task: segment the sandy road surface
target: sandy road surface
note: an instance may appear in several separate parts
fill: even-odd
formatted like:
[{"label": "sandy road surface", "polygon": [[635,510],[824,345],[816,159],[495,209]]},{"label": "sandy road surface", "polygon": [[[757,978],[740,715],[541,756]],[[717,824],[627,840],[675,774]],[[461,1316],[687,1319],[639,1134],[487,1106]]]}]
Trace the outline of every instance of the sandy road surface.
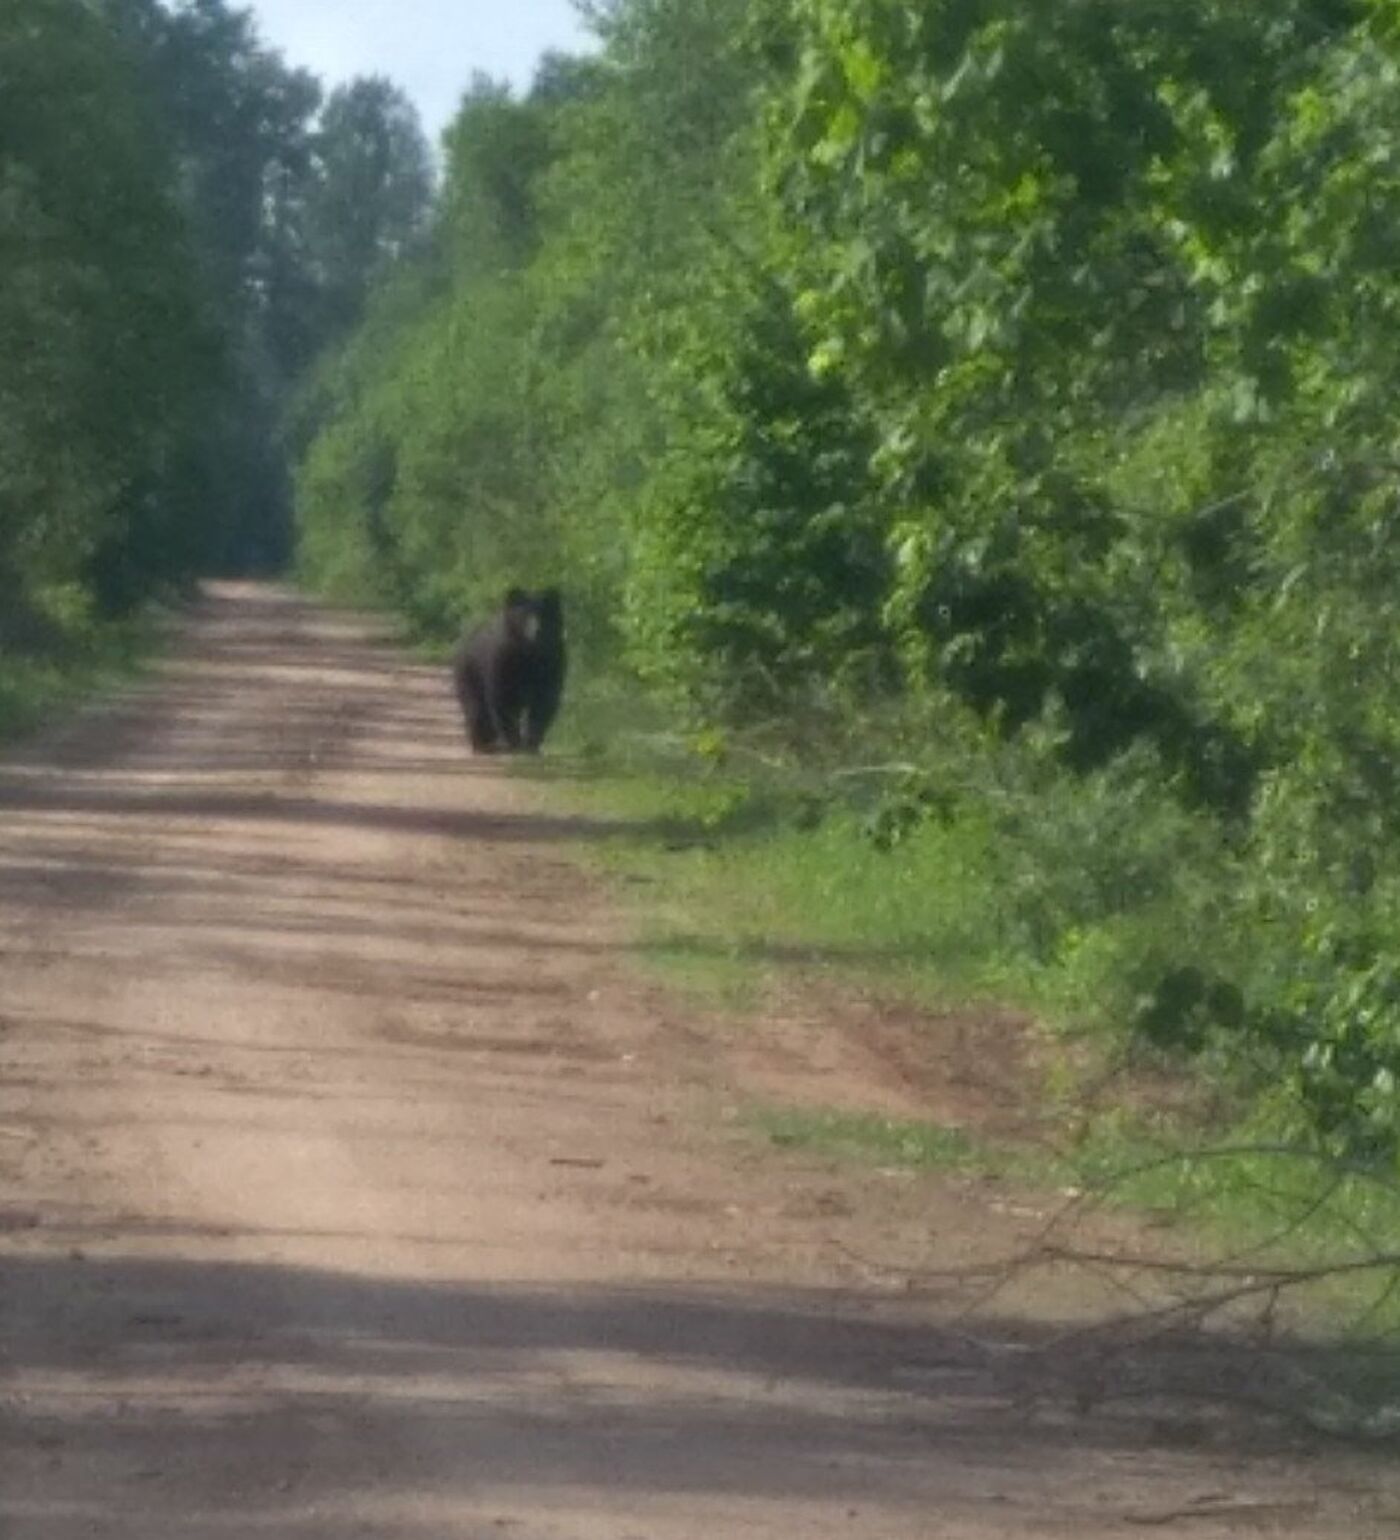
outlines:
[{"label": "sandy road surface", "polygon": [[1357,1537],[1400,1529],[1400,1497],[1364,1459],[1222,1420],[1171,1422],[1131,1404],[1083,1418],[1051,1401],[1029,1416],[1004,1371],[945,1326],[937,1299],[914,1302],[855,1258],[957,1259],[1004,1240],[979,1193],[758,1153],[711,1118],[724,1073],[700,1032],[663,1008],[628,972],[625,938],[567,856],[606,828],[529,815],[507,775],[467,759],[442,680],[373,641],[363,625],[266,588],[216,588],[153,685],[50,734],[0,766],[0,1524],[5,1540],[341,1537],[868,1537],[1283,1533]]}]

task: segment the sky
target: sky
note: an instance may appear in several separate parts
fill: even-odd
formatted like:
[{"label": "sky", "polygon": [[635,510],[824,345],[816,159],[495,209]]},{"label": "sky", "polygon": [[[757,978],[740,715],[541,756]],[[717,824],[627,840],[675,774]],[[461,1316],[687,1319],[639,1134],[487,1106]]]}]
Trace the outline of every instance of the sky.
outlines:
[{"label": "sky", "polygon": [[433,143],[455,111],[461,95],[476,70],[508,79],[518,87],[528,86],[540,54],[546,50],[583,51],[590,41],[569,0],[250,0],[264,40],[283,54],[287,64],[309,68],[330,88],[356,75],[383,74],[404,89],[419,109],[426,134]]}]

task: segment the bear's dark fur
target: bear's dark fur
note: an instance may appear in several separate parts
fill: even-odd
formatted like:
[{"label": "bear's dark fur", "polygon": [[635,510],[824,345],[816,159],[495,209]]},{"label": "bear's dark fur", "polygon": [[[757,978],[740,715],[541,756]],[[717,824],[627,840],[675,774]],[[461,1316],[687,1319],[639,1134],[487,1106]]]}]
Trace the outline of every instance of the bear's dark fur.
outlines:
[{"label": "bear's dark fur", "polygon": [[474,752],[538,750],[559,708],[566,667],[561,593],[554,587],[534,593],[512,587],[506,595],[501,611],[489,622],[465,636],[454,653],[452,667],[455,690],[462,709],[467,736]]}]

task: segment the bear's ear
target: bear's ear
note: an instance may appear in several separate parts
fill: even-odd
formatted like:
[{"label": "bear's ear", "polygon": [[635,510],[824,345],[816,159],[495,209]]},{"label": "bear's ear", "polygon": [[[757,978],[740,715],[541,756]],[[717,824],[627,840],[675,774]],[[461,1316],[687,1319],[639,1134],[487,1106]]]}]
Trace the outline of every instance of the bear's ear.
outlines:
[{"label": "bear's ear", "polygon": [[550,587],[542,590],[539,595],[540,606],[543,611],[553,617],[559,617],[562,613],[562,591],[557,587]]},{"label": "bear's ear", "polygon": [[504,603],[505,609],[513,609],[525,607],[529,602],[529,597],[525,590],[518,587],[510,587],[506,593]]}]

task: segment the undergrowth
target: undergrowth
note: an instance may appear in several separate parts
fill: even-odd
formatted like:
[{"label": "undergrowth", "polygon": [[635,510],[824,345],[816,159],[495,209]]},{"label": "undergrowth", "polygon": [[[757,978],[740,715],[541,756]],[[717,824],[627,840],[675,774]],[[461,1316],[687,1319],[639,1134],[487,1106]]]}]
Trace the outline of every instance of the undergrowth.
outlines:
[{"label": "undergrowth", "polygon": [[[760,975],[767,968],[833,969],[852,981],[932,1007],[987,1001],[1024,1008],[1058,1031],[1120,1044],[1133,1026],[1155,958],[1176,958],[1186,940],[1202,965],[1223,965],[1235,941],[1219,927],[1215,895],[1227,885],[1232,855],[1211,826],[1164,795],[1154,801],[1141,792],[1145,767],[1117,765],[1087,779],[1044,769],[951,718],[934,737],[912,722],[814,732],[815,741],[778,751],[701,731],[688,735],[630,692],[591,682],[565,712],[554,768],[547,757],[534,773],[559,780],[577,806],[618,819],[621,836],[600,848],[599,860],[633,880],[645,943],[667,965],[718,959]],[[860,737],[895,745],[888,763],[860,764]]]},{"label": "undergrowth", "polygon": [[0,619],[0,743],[13,742],[42,725],[47,719],[93,694],[136,675],[159,646],[161,629],[157,611],[149,608],[135,616],[117,620],[99,619],[83,593],[68,587],[28,596],[22,616],[16,607]]},{"label": "undergrowth", "polygon": [[[840,1110],[766,1106],[748,1108],[749,1124],[778,1145],[893,1166],[952,1169],[1074,1193],[1067,1207],[1123,1207],[1147,1213],[1217,1257],[1354,1266],[1400,1232],[1400,1192],[1385,1164],[1335,1158],[1302,1134],[1277,1093],[1271,1062],[1202,1033],[1191,1054],[1153,1040],[1153,960],[1193,956],[1204,974],[1270,967],[1267,939],[1226,906],[1239,859],[1217,828],[1167,795],[1149,797],[1150,766],[1118,767],[1076,778],[968,738],[955,720],[904,759],[861,767],[856,746],[832,727],[793,753],[684,731],[617,686],[584,683],[565,715],[556,749],[531,771],[579,809],[616,820],[619,834],[592,847],[633,913],[643,959],[706,1005],[732,1013],[756,1012],[782,981],[834,982],[932,1010],[982,1003],[1033,1014],[1049,1049],[1034,1143],[986,1137],[977,1130]],[[1394,1269],[1321,1278],[1309,1291],[1365,1331],[1400,1329]],[[1190,1029],[1197,1002],[1187,999],[1176,1027]],[[870,741],[900,741],[888,722]]]}]

